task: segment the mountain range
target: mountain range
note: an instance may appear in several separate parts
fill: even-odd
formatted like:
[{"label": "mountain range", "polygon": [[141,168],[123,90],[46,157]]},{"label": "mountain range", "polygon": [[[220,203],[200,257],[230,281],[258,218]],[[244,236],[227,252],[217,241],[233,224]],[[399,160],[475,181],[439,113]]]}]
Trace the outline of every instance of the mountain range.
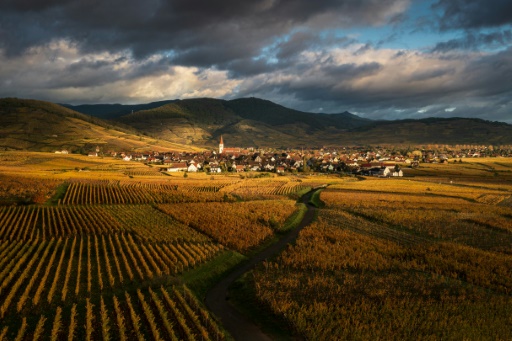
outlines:
[{"label": "mountain range", "polygon": [[0,99],[0,149],[20,149],[50,151],[61,148],[76,151],[86,150],[98,145],[105,149],[132,151],[167,149],[178,150],[196,150],[216,147],[222,135],[227,147],[266,147],[283,148],[391,144],[395,145],[456,144],[500,145],[512,144],[512,124],[459,117],[387,121],[365,119],[347,112],[332,114],[310,113],[291,109],[266,100],[255,98],[244,98],[232,100],[205,98],[165,101],[133,105],[111,104],[71,105],[12,98]]}]

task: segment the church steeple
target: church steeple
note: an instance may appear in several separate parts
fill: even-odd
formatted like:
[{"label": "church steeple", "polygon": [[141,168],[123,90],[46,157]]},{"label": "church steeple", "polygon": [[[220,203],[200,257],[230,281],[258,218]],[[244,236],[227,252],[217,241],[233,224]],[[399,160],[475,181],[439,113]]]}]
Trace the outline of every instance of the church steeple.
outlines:
[{"label": "church steeple", "polygon": [[224,147],[223,138],[221,134],[219,145],[219,154],[222,154],[224,149]]}]

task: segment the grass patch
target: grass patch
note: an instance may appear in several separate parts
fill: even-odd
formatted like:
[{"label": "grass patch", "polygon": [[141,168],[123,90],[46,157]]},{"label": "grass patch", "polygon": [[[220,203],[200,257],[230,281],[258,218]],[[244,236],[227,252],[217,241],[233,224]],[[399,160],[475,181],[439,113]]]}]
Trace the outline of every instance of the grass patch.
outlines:
[{"label": "grass patch", "polygon": [[308,186],[308,187],[303,188],[303,189],[288,195],[288,197],[295,200],[299,200],[303,196],[309,192],[310,192],[312,188]]},{"label": "grass patch", "polygon": [[227,274],[232,269],[246,259],[246,257],[239,253],[231,250],[226,250],[212,260],[202,265],[183,274],[179,277],[200,299],[204,299],[209,288],[211,287]]},{"label": "grass patch", "polygon": [[228,297],[231,303],[243,314],[250,320],[254,322],[263,331],[270,336],[272,340],[295,340],[297,339],[292,330],[288,328],[288,322],[280,317],[273,314],[266,306],[256,299],[255,287],[252,278],[252,272],[247,272],[233,283],[231,287],[229,288]]},{"label": "grass patch", "polygon": [[62,198],[64,198],[64,196],[69,186],[69,183],[63,183],[57,187],[55,193],[46,203],[48,205],[57,205]]},{"label": "grass patch", "polygon": [[302,203],[300,203],[296,205],[298,205],[298,209],[287,219],[283,225],[283,226],[278,229],[278,233],[283,233],[295,228],[299,225],[308,209],[306,205]]},{"label": "grass patch", "polygon": [[317,190],[317,191],[313,193],[309,202],[309,203],[318,208],[320,208],[324,206],[324,203],[321,201],[320,196],[321,190]]},{"label": "grass patch", "polygon": [[248,258],[252,257],[273,244],[279,241],[280,237],[287,232],[295,228],[299,225],[307,211],[307,206],[302,203],[298,203],[298,209],[294,213],[287,218],[282,227],[275,228],[275,233],[269,237],[261,243],[245,251],[244,253]]}]

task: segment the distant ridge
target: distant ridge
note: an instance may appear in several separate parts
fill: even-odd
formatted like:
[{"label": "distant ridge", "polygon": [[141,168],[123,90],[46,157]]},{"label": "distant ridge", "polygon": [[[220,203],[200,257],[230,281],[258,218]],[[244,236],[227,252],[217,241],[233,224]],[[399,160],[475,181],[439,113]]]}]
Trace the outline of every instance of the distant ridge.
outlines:
[{"label": "distant ridge", "polygon": [[[345,111],[337,114],[309,113],[287,108],[267,100],[252,98],[225,100],[209,98],[172,100],[133,105],[69,105],[63,106],[52,103],[32,100],[0,99],[0,149],[52,150],[56,148],[84,149],[96,144],[119,150],[144,150],[157,149],[190,150],[200,148],[216,149],[222,134],[226,147],[253,147],[292,148],[334,146],[456,144],[493,145],[512,145],[512,125],[501,122],[494,122],[473,118],[431,118],[388,121],[376,121],[362,118]],[[98,117],[112,117],[107,120]]]},{"label": "distant ridge", "polygon": [[165,101],[153,102],[145,104],[125,105],[121,104],[88,104],[78,105],[60,104],[63,106],[71,109],[78,112],[92,116],[104,119],[114,119],[124,115],[126,115],[134,111],[146,110],[159,107],[171,102],[174,100]]}]

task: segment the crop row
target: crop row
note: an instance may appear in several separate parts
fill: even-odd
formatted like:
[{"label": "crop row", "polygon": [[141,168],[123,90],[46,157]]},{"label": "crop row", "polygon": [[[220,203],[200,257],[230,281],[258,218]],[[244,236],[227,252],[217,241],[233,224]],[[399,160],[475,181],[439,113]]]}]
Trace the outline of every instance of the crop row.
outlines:
[{"label": "crop row", "polygon": [[224,340],[225,336],[215,321],[190,292],[186,287],[180,288],[173,287],[167,288],[161,287],[156,289],[138,289],[134,292],[125,291],[119,295],[109,297],[101,295],[95,300],[88,298],[72,305],[64,306],[59,305],[56,309],[38,314],[29,314],[16,316],[19,321],[11,323],[3,323],[0,319],[0,340],[63,340],[144,340],[148,339],[161,340]]},{"label": "crop row", "polygon": [[66,205],[124,204],[141,204],[164,203],[197,202],[216,201],[220,201],[224,200],[225,196],[217,191],[213,190],[206,191],[203,187],[199,187],[199,190],[191,190],[191,187],[184,186],[183,188],[174,184],[161,184],[149,186],[134,184],[104,185],[81,183],[72,183],[69,186],[63,198],[60,203]]},{"label": "crop row", "polygon": [[161,177],[166,176],[160,172],[156,170],[152,171],[142,170],[131,170],[129,171],[125,171],[124,174],[130,176],[152,176]]},{"label": "crop row", "polygon": [[47,239],[54,237],[64,237],[76,235],[84,235],[92,233],[99,234],[105,234],[121,232],[132,232],[144,238],[159,241],[207,241],[206,237],[148,205],[79,206],[61,205],[56,207],[46,206],[13,206],[0,208],[0,240],[29,240],[39,238]]},{"label": "crop row", "polygon": [[133,238],[131,234],[95,235],[82,237],[52,239],[45,241],[36,239],[28,242],[22,241],[11,242],[7,241],[0,242],[0,317],[4,317],[7,312],[14,310],[18,312],[38,306],[43,302],[52,303],[79,296],[83,293],[100,292],[138,281],[155,279],[164,276],[175,275],[210,259],[222,249],[219,245],[210,243],[186,243],[176,244],[163,242],[159,243],[151,243]]}]

